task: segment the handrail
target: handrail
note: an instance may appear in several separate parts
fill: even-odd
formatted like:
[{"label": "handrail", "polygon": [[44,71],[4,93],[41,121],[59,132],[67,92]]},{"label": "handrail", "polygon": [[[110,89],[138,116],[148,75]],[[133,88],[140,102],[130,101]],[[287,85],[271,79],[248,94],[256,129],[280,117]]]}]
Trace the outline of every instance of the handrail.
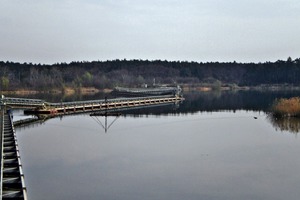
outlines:
[{"label": "handrail", "polygon": [[1,102],[4,105],[8,105],[12,106],[17,105],[22,105],[27,106],[25,105],[36,106],[48,106],[52,107],[69,106],[76,105],[100,103],[115,103],[123,101],[145,100],[146,99],[156,99],[164,97],[162,98],[174,97],[174,95],[162,95],[158,96],[154,96],[140,97],[120,98],[111,99],[91,100],[83,101],[65,102],[55,103],[47,102],[43,100],[39,99],[33,99],[19,98],[3,97],[2,95]]},{"label": "handrail", "polygon": [[0,171],[1,169],[0,176],[0,196],[2,200],[2,196],[3,190],[2,192],[3,180],[3,151],[4,147],[3,149],[3,144],[2,140],[3,142],[4,132],[4,109],[3,107],[5,106],[0,105],[0,116],[1,114],[0,118],[1,122],[0,126],[1,128],[0,132],[1,136],[0,135],[1,149],[0,153],[1,159],[1,167]]},{"label": "handrail", "polygon": [[[24,200],[27,200],[27,190],[25,184],[24,175],[21,161],[19,153],[18,145],[16,139],[15,141],[16,149],[18,160],[19,165],[19,169],[21,181],[23,193],[23,196]],[[13,123],[12,115],[10,113],[9,115],[10,121],[12,126],[12,130],[15,138],[16,138],[16,134]]]},{"label": "handrail", "polygon": [[162,98],[174,97],[174,95],[159,95],[161,96],[156,96],[138,97],[123,98],[107,99],[96,100],[80,101],[69,102],[53,103],[48,103],[46,102],[44,103],[50,106],[57,107],[63,106],[76,105],[88,104],[99,103],[114,103],[126,101],[142,100],[149,99],[158,99],[164,97]]},{"label": "handrail", "polygon": [[[1,181],[0,186],[0,199],[8,199],[6,198],[16,199],[14,198],[27,200],[27,192],[25,184],[23,171],[16,137],[16,133],[13,124],[12,120],[12,116],[6,109],[4,105],[0,105],[0,130],[1,138],[0,136],[1,148],[1,173],[0,171],[1,176],[0,181]],[[10,185],[11,184],[18,183],[19,179],[21,181],[21,185],[17,187]],[[7,166],[3,163],[10,162],[13,161],[12,166]],[[13,167],[13,174],[14,175],[10,176],[11,171],[11,167]],[[6,129],[5,126],[10,126],[10,128]],[[13,163],[16,161],[18,163]]]},{"label": "handrail", "polygon": [[5,98],[1,98],[1,102],[6,105],[9,104],[24,103],[33,103],[42,104],[46,102],[43,100],[37,99],[33,99],[19,98],[3,97]]}]

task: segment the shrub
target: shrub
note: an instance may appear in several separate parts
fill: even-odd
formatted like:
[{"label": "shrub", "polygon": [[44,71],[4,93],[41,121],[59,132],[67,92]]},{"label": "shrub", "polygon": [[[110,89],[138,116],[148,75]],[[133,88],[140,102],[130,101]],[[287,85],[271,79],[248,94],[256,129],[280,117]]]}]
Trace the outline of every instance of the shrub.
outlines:
[{"label": "shrub", "polygon": [[272,107],[272,111],[274,116],[279,117],[300,117],[300,98],[298,97],[291,97],[293,98],[285,99],[287,98],[282,98],[275,101]]}]

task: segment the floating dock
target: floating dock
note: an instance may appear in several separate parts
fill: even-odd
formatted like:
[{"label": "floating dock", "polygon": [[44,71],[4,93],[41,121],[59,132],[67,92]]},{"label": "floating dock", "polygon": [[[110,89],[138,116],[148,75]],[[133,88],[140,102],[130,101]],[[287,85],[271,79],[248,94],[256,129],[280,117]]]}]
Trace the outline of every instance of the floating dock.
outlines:
[{"label": "floating dock", "polygon": [[134,97],[149,96],[168,95],[180,95],[182,91],[182,89],[178,86],[176,87],[151,87],[133,88],[115,87],[113,91],[112,90],[112,94],[119,96],[125,96],[130,97],[130,96]]}]

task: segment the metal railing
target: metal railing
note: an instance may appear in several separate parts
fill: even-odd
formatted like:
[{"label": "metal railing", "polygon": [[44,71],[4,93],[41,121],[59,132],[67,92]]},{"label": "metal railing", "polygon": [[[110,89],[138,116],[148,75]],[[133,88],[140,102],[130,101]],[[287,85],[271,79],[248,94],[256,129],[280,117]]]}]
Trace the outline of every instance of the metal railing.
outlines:
[{"label": "metal railing", "polygon": [[97,100],[79,101],[67,102],[55,103],[51,103],[45,102],[44,104],[49,106],[52,107],[72,106],[79,105],[86,105],[110,103],[115,103],[127,101],[135,101],[151,99],[169,98],[171,98],[175,96],[173,95],[160,95],[162,96],[157,96],[139,97],[124,98],[106,99]]},{"label": "metal railing", "polygon": [[24,176],[18,147],[15,130],[12,121],[12,117],[6,110],[5,106],[0,105],[1,110],[0,115],[1,113],[0,119],[1,149],[1,161],[0,194],[0,199],[23,199],[27,200],[27,193],[25,185]]},{"label": "metal railing", "polygon": [[17,98],[6,97],[2,96],[0,104],[10,106],[22,106],[27,107],[25,106],[33,107],[31,106],[42,107],[46,107],[44,106],[51,107],[55,107],[70,106],[88,104],[92,104],[111,103],[115,103],[127,101],[132,101],[137,100],[135,101],[151,99],[167,98],[171,98],[175,96],[173,95],[159,95],[161,96],[157,96],[137,97],[124,98],[106,99],[97,100],[79,101],[67,102],[53,103],[47,102],[43,100],[39,99],[35,99]]},{"label": "metal railing", "polygon": [[3,135],[4,131],[4,105],[3,107],[0,103],[0,135],[1,149],[0,154],[1,158],[0,165],[1,163],[0,183],[0,197],[2,200],[2,196],[3,190],[2,192],[3,178],[3,141],[4,133]]},{"label": "metal railing", "polygon": [[0,104],[8,106],[43,106],[45,105],[45,101],[44,100],[36,99],[19,98],[4,97],[2,94],[0,101]]}]

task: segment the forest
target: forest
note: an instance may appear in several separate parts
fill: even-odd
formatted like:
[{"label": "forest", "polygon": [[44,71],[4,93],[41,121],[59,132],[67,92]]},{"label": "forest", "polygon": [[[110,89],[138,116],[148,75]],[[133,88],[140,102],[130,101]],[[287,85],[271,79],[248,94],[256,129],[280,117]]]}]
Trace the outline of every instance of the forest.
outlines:
[{"label": "forest", "polygon": [[251,87],[256,86],[277,85],[300,86],[300,58],[295,59],[289,58],[286,60],[279,60],[275,62],[253,63],[221,62],[205,62],[170,61],[156,60],[152,61],[146,60],[127,60],[95,61],[88,62],[86,61],[66,63],[58,63],[50,65],[42,64],[22,63],[6,61],[0,61],[0,91],[28,90],[47,91],[55,89],[58,90],[64,90],[64,88],[70,88],[93,87],[98,89],[113,88],[116,86],[137,87],[143,84],[152,85],[155,80],[155,84],[174,84],[194,86],[203,86],[207,85],[214,86],[223,86],[240,87],[247,86]]}]

